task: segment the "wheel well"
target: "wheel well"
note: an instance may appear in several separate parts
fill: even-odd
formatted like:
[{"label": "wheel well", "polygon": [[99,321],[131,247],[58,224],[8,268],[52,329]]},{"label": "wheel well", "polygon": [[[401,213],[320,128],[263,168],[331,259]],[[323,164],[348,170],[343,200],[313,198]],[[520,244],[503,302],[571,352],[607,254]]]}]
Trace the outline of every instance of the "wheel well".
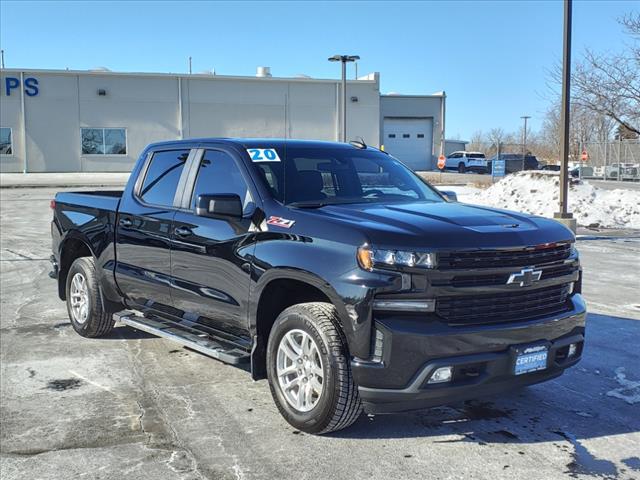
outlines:
[{"label": "wheel well", "polygon": [[281,312],[292,305],[309,302],[324,302],[331,303],[330,299],[320,289],[303,281],[287,279],[278,279],[270,282],[261,293],[256,314],[256,344],[252,353],[252,375],[255,380],[266,378],[266,348],[270,332],[275,321]]},{"label": "wheel well", "polygon": [[58,291],[60,299],[66,300],[66,282],[68,273],[71,266],[76,259],[82,257],[91,257],[92,253],[88,245],[81,240],[72,238],[66,241],[63,245],[61,252],[58,280]]}]

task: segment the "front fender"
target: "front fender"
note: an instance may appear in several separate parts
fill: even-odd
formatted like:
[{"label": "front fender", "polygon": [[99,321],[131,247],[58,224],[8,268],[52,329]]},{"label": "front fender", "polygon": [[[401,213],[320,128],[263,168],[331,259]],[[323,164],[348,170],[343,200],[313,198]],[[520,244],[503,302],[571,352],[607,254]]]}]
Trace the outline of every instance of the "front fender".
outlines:
[{"label": "front fender", "polygon": [[259,241],[256,249],[249,306],[249,324],[252,334],[256,332],[256,322],[259,302],[263,291],[270,282],[277,279],[286,279],[304,282],[316,288],[324,294],[336,308],[351,354],[356,357],[367,358],[370,352],[371,325],[372,317],[371,309],[372,299],[375,293],[390,289],[400,289],[402,281],[401,275],[394,272],[366,272],[358,266],[355,255],[356,249],[342,243],[320,239],[302,239],[296,236],[271,236],[265,241]]}]

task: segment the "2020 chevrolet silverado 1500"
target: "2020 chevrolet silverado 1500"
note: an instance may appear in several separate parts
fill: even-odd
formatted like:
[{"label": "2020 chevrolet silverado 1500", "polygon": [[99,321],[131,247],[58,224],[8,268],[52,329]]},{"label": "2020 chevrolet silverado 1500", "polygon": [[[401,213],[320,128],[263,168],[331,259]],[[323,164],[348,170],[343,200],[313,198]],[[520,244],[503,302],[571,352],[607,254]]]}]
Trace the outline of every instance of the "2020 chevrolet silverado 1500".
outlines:
[{"label": "2020 chevrolet silverado 1500", "polygon": [[551,379],[579,360],[583,348],[586,310],[581,294],[581,271],[572,232],[553,220],[454,202],[428,185],[393,157],[367,145],[267,139],[201,139],[152,144],[142,154],[124,191],[58,193],[52,203],[53,271],[61,300],[66,300],[72,326],[83,337],[107,335],[116,321],[161,336],[231,364],[250,362],[253,379],[268,378],[274,401],[287,422],[304,432],[323,433],[348,427],[363,410],[380,413],[428,407],[495,393]]}]

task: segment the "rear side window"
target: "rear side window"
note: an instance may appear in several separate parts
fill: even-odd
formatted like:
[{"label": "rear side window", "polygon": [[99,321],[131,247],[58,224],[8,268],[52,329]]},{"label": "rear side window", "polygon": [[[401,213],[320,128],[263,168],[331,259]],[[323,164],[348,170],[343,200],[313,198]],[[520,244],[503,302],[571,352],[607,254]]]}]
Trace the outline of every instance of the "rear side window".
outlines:
[{"label": "rear side window", "polygon": [[467,154],[468,159],[469,158],[480,159],[485,159],[485,155],[481,153],[470,153],[472,154]]},{"label": "rear side window", "polygon": [[195,209],[198,196],[204,194],[235,194],[239,196],[245,207],[250,200],[250,196],[246,182],[233,158],[228,154],[222,151],[214,150],[206,150],[201,161],[193,192],[191,206]]},{"label": "rear side window", "polygon": [[185,163],[189,154],[189,150],[175,150],[171,151],[163,151],[154,153],[149,166],[141,189],[138,196],[146,203],[163,206],[172,206],[180,177],[183,171]]}]

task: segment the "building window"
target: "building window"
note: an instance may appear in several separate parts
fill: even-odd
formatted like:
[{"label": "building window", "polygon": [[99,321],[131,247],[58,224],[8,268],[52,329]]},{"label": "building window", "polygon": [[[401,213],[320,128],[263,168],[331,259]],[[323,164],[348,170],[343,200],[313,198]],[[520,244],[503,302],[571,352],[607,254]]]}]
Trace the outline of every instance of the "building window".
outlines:
[{"label": "building window", "polygon": [[388,137],[391,138],[396,138],[396,134],[389,134]]},{"label": "building window", "polygon": [[5,127],[0,127],[0,154],[5,155],[13,155],[12,136],[12,132],[11,128]]},{"label": "building window", "polygon": [[123,128],[82,128],[81,133],[82,155],[126,155],[127,151],[126,130]]},{"label": "building window", "polygon": [[410,138],[410,134],[403,134],[403,138]]},{"label": "building window", "polygon": [[417,134],[417,138],[424,138],[425,135],[423,134]]}]

